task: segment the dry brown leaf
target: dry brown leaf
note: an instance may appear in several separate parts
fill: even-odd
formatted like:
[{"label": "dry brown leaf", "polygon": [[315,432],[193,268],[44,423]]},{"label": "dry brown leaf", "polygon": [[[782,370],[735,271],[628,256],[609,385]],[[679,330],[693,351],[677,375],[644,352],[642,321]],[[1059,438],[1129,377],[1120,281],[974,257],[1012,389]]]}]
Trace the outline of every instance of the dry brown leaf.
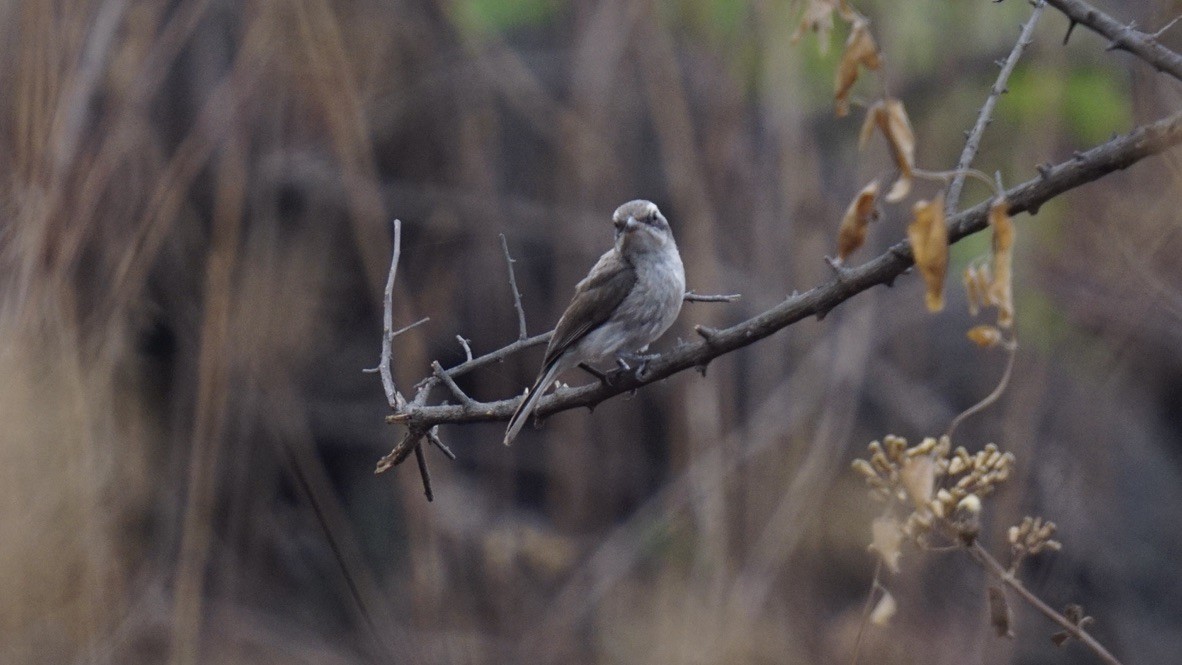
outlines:
[{"label": "dry brown leaf", "polygon": [[879,69],[881,62],[875,41],[869,30],[869,23],[862,18],[854,21],[838,67],[835,84],[836,115],[841,118],[849,114],[849,93],[857,79],[860,66],[873,70]]},{"label": "dry brown leaf", "polygon": [[992,268],[993,278],[989,292],[989,300],[998,307],[998,327],[1009,329],[1013,324],[1012,256],[1014,237],[1014,226],[1008,212],[1008,201],[1003,197],[999,197],[991,206],[989,212],[989,223],[993,230],[992,251]]},{"label": "dry brown leaf", "polygon": [[899,572],[899,561],[901,554],[901,546],[904,535],[901,525],[895,517],[883,516],[875,519],[872,524],[872,542],[869,548],[878,553],[884,563],[891,572],[895,573]]},{"label": "dry brown leaf", "polygon": [[869,223],[878,217],[876,204],[879,187],[877,179],[864,187],[850,204],[846,211],[839,228],[838,245],[838,259],[843,261],[864,243]]},{"label": "dry brown leaf", "polygon": [[893,203],[900,201],[910,193],[915,161],[915,137],[904,106],[900,99],[886,98],[875,103],[869,108],[859,134],[859,149],[863,148],[877,126],[887,141],[893,158],[900,172],[900,176],[886,196],[887,201]]},{"label": "dry brown leaf", "polygon": [[967,331],[966,335],[974,343],[983,348],[991,348],[1000,344],[1002,340],[1002,333],[997,327],[990,325],[978,325]]},{"label": "dry brown leaf", "polygon": [[859,18],[859,14],[848,4],[847,0],[838,0],[837,12],[845,20],[849,22],[853,22]]},{"label": "dry brown leaf", "polygon": [[925,300],[929,311],[934,312],[942,310],[944,305],[943,290],[948,258],[947,230],[944,213],[944,197],[942,192],[932,201],[919,201],[913,207],[913,220],[908,227],[908,238],[916,263],[924,279],[926,287]]},{"label": "dry brown leaf", "polygon": [[818,34],[818,48],[822,55],[827,54],[831,39],[831,33],[834,26],[833,13],[836,8],[832,0],[808,0],[800,22],[790,39],[792,44],[797,43],[806,31]]},{"label": "dry brown leaf", "polygon": [[885,626],[896,613],[898,608],[897,603],[890,592],[883,589],[883,595],[876,604],[869,616],[869,620],[873,625],[880,626]]},{"label": "dry brown leaf", "polygon": [[915,161],[915,137],[903,104],[899,99],[885,99],[884,103],[885,111],[885,123],[883,131],[891,148],[892,153],[901,175],[885,198],[892,203],[900,201],[910,193]]},{"label": "dry brown leaf", "polygon": [[1003,590],[996,586],[990,585],[987,589],[990,618],[990,622],[999,637],[1014,638],[1011,627],[1012,623],[1012,616],[1008,601]]}]

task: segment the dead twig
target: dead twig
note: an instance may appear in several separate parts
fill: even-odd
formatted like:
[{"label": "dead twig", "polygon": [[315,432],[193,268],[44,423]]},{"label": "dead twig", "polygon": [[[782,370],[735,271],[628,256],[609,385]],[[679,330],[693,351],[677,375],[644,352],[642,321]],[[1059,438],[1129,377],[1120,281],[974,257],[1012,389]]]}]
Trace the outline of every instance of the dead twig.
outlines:
[{"label": "dead twig", "polygon": [[1045,0],[1037,0],[1030,16],[1021,29],[1020,34],[1009,55],[1002,65],[997,78],[980,110],[976,121],[969,134],[955,170],[956,174],[949,188],[945,203],[946,216],[954,214],[958,206],[967,171],[970,167],[979,149],[981,139],[986,128],[991,121],[994,108],[1001,95],[1007,92],[1007,82],[1024,50],[1031,42],[1034,29],[1045,7]]},{"label": "dead twig", "polygon": [[1156,34],[1143,33],[1119,21],[1082,0],[1044,0],[1067,17],[1074,24],[1081,24],[1110,40],[1110,48],[1123,50],[1143,60],[1159,71],[1167,73],[1182,82],[1182,55],[1156,42]]},{"label": "dead twig", "polygon": [[[514,298],[514,305],[518,319],[519,327],[519,335],[518,340],[525,340],[528,336],[525,316],[520,293],[515,278],[515,274],[513,266],[515,260],[511,258],[505,235],[503,233],[499,235],[508,270],[509,281]],[[471,360],[470,352],[467,360]]]}]

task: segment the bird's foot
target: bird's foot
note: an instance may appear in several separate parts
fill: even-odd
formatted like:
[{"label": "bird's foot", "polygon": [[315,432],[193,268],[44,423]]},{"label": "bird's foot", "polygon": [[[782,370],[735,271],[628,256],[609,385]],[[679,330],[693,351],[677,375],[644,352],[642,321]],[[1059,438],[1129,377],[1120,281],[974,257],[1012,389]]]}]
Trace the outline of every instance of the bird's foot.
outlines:
[{"label": "bird's foot", "polygon": [[639,380],[644,378],[649,362],[660,357],[660,354],[648,354],[636,353],[634,354],[621,354],[617,356],[616,361],[621,371],[633,371],[634,376]]}]

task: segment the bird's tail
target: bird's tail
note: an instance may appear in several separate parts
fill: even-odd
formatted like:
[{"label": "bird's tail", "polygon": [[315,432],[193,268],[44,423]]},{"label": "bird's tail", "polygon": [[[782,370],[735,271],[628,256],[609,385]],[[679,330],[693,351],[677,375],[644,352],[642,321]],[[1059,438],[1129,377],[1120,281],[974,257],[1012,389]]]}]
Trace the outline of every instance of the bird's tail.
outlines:
[{"label": "bird's tail", "polygon": [[555,380],[560,372],[560,363],[556,360],[542,371],[527,395],[520,403],[510,420],[504,439],[505,446],[510,445],[529,418],[543,394]]}]

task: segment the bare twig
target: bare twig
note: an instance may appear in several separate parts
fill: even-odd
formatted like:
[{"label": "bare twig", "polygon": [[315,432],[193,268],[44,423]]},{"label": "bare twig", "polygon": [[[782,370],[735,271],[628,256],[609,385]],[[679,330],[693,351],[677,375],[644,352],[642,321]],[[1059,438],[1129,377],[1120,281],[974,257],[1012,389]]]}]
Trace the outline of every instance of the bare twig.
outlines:
[{"label": "bare twig", "polygon": [[396,411],[406,406],[406,401],[396,388],[393,380],[391,367],[393,331],[392,296],[400,257],[401,243],[401,223],[400,219],[394,219],[393,224],[394,237],[391,264],[384,292],[384,303],[383,326],[380,361],[378,366],[384,391],[391,409]]},{"label": "bare twig", "polygon": [[1182,56],[1157,42],[1154,34],[1144,33],[1124,24],[1082,0],[1044,0],[1049,4],[1067,16],[1073,24],[1081,24],[1110,40],[1112,48],[1123,50],[1132,54],[1153,66],[1156,70],[1165,72],[1182,81]]},{"label": "bare twig", "polygon": [[470,340],[467,339],[460,335],[456,335],[457,340],[464,350],[466,355],[466,362],[473,361],[473,356],[472,351],[470,345]]},{"label": "bare twig", "polygon": [[959,414],[950,422],[945,435],[951,438],[956,428],[966,419],[990,406],[998,400],[1008,385],[1015,362],[1017,348],[1017,344],[1011,340],[1007,347],[1009,356],[1002,376],[998,384],[991,393],[980,401]]},{"label": "bare twig", "polygon": [[[392,298],[401,249],[401,222],[396,218],[393,222],[394,237],[391,264],[384,292],[383,328],[380,361],[378,369],[389,406],[397,413],[407,407],[406,399],[396,390],[392,375],[392,341],[397,335],[426,321],[427,318],[396,331],[393,330]],[[425,457],[421,450],[422,433],[411,429],[392,452],[379,461],[376,474],[401,462],[406,456],[402,446],[409,443],[415,455],[426,495],[429,501],[433,500],[430,476]]]},{"label": "bare twig", "polygon": [[998,561],[978,542],[974,541],[968,548],[969,554],[1000,582],[1011,589],[1026,602],[1052,621],[1060,626],[1069,634],[1087,647],[1108,665],[1121,665],[1120,661],[1078,624],[1052,608],[1031,592],[1013,575],[1006,571]]},{"label": "bare twig", "polygon": [[855,643],[853,655],[851,659],[851,665],[857,665],[864,637],[865,629],[869,621],[870,615],[873,607],[873,603],[876,592],[883,588],[880,582],[883,558],[879,555],[875,568],[872,583],[867,595],[866,601],[864,605],[861,619]]},{"label": "bare twig", "polygon": [[956,168],[956,174],[949,188],[945,203],[946,216],[953,214],[958,206],[965,178],[965,171],[969,168],[975,157],[980,145],[980,141],[985,129],[991,121],[993,110],[1001,95],[1007,91],[1007,82],[1017,62],[1025,49],[1031,42],[1034,28],[1045,7],[1044,0],[1038,0],[1034,5],[1031,15],[1021,29],[1020,34],[1009,55],[1003,64],[996,80],[980,110],[975,124],[970,132]]},{"label": "bare twig", "polygon": [[417,464],[422,480],[425,495],[428,501],[433,501],[433,493],[430,474],[421,445],[416,445],[413,449]]},{"label": "bare twig", "polygon": [[715,295],[710,295],[698,294],[691,290],[684,293],[684,302],[733,302],[741,298],[741,294]]},{"label": "bare twig", "polygon": [[477,406],[477,402],[467,395],[455,382],[442,367],[438,361],[432,361],[432,368],[436,377],[446,386],[451,393],[460,403],[466,407],[473,407]]},{"label": "bare twig", "polygon": [[[889,284],[914,264],[910,248],[903,240],[865,264],[843,270],[841,275],[735,325],[710,334],[709,342],[686,344],[651,361],[643,378],[624,373],[609,385],[601,383],[559,390],[540,401],[536,415],[543,417],[559,411],[593,406],[611,397],[663,379],[685,370],[706,366],[712,359],[749,345],[803,319],[829,311],[846,300],[878,284]],[[1005,192],[1011,215],[1026,211],[1034,214],[1043,203],[1059,195],[1182,143],[1182,112],[1122,135],[1057,165],[1040,170],[1040,175]],[[427,405],[417,399],[390,418],[424,432],[437,425],[505,420],[514,412],[519,397],[496,401]],[[521,350],[548,342],[551,332],[509,344],[508,346],[429,377],[419,384],[425,388],[509,356]],[[986,228],[989,202],[984,202],[951,218],[949,228],[950,243]]]},{"label": "bare twig", "polygon": [[[515,260],[511,258],[505,235],[502,232],[500,239],[506,262],[508,269],[510,285],[514,296],[514,306],[517,314],[519,326],[519,340],[525,340],[528,336],[525,316],[520,293],[515,278],[515,274],[513,266]],[[467,359],[471,360],[471,353]]]},{"label": "bare twig", "polygon": [[[417,321],[401,328],[389,334],[389,337],[391,341],[400,335],[410,330],[431,321],[429,317],[425,317]],[[378,373],[381,369],[381,365],[375,367],[362,369],[362,373]]]},{"label": "bare twig", "polygon": [[452,461],[456,460],[456,456],[442,441],[438,434],[438,427],[435,427],[430,430],[427,433],[428,440],[434,445],[446,456]]}]

